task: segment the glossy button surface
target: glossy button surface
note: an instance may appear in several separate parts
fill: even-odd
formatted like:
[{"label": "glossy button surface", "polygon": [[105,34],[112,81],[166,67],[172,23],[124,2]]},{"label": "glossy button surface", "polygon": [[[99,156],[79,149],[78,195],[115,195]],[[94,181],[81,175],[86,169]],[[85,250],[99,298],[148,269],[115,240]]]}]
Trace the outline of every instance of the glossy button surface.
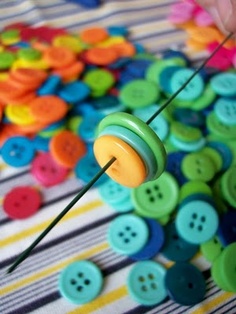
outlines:
[{"label": "glossy button surface", "polygon": [[214,109],[214,110],[218,119],[227,125],[236,125],[236,99],[224,98],[220,98],[215,102]]},{"label": "glossy button surface", "polygon": [[132,268],[128,275],[127,282],[128,290],[131,297],[137,302],[143,305],[149,306],[158,304],[166,298],[167,294],[164,282],[166,271],[164,267],[158,263],[151,261],[140,261],[135,264]]},{"label": "glossy button surface", "polygon": [[59,277],[59,290],[62,296],[72,303],[77,304],[84,304],[89,302],[96,298],[99,294],[102,288],[103,283],[103,279],[102,274],[99,268],[94,263],[84,260],[80,260],[82,261],[77,261],[70,264],[62,271]]},{"label": "glossy button surface", "polygon": [[234,210],[229,210],[229,211],[221,215],[220,220],[219,228],[217,233],[220,240],[224,246],[226,246],[232,243],[236,242],[236,211]]},{"label": "glossy button surface", "polygon": [[236,205],[236,165],[233,165],[224,173],[220,180],[221,190],[223,197],[231,206],[235,207]]},{"label": "glossy button surface", "polygon": [[206,259],[208,261],[212,263],[215,259],[219,256],[223,249],[223,247],[217,236],[214,236],[213,238],[208,241],[201,244],[200,248],[201,252]]}]

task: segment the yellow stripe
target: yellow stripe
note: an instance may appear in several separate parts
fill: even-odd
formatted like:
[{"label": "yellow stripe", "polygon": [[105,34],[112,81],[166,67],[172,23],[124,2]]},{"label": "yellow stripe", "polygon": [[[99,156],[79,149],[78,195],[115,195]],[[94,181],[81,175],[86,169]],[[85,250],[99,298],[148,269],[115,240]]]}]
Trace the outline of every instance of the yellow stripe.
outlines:
[{"label": "yellow stripe", "polygon": [[109,304],[119,300],[127,295],[127,291],[126,286],[123,286],[119,288],[108,293],[97,298],[93,301],[85,305],[75,309],[67,313],[68,314],[75,314],[84,313],[88,314],[94,312],[94,311],[106,306]]},{"label": "yellow stripe", "polygon": [[189,313],[193,314],[203,314],[208,313],[218,306],[219,305],[225,303],[231,298],[235,296],[235,294],[227,292],[224,292],[224,293],[218,296],[212,300],[207,302],[207,303],[202,305],[201,308],[198,308]]},{"label": "yellow stripe", "polygon": [[69,264],[77,260],[87,259],[91,257],[92,255],[100,253],[105,250],[109,248],[109,244],[105,242],[82,253],[78,255],[65,260],[59,263],[32,275],[23,279],[13,283],[3,288],[1,288],[0,292],[0,296],[4,295],[5,294],[10,293],[27,285],[29,285],[40,279],[45,278],[54,273],[59,271],[65,267]]},{"label": "yellow stripe", "polygon": [[[32,227],[15,234],[4,239],[0,241],[0,247],[6,246],[18,241],[26,238],[44,230],[51,223],[52,219],[50,219]],[[59,223],[72,219],[81,215],[98,207],[103,205],[103,202],[99,200],[95,200],[95,201],[89,203],[83,206],[75,208],[64,217],[63,218]]]}]

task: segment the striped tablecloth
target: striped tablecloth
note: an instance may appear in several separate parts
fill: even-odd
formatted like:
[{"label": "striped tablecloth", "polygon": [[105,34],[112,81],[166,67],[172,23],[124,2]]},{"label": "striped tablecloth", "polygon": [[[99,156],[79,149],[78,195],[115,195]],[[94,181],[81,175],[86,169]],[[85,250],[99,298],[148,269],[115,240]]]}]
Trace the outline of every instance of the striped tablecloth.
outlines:
[{"label": "striped tablecloth", "polygon": [[[236,313],[236,298],[234,294],[224,292],[216,287],[210,276],[209,265],[202,256],[198,255],[191,261],[202,270],[207,284],[207,291],[205,299],[201,304],[193,307],[183,307],[169,300],[162,304],[155,307],[148,307],[140,306],[129,297],[126,287],[125,281],[133,262],[124,256],[119,256],[110,249],[106,239],[106,232],[109,223],[117,214],[107,205],[102,202],[96,189],[90,190],[74,207],[64,218],[33,251],[29,258],[25,260],[13,274],[5,275],[6,270],[12,263],[18,254],[28,247],[39,234],[76,194],[81,188],[81,183],[72,176],[65,182],[55,187],[46,189],[39,186],[30,174],[29,168],[11,169],[0,162],[0,196],[3,197],[9,190],[18,185],[28,185],[37,186],[42,193],[44,202],[40,211],[31,218],[20,221],[8,219],[0,208],[0,314],[6,314],[15,313],[19,314],[34,313],[40,314],[89,313],[114,314],[129,313],[137,314],[146,313],[190,313],[194,314],[217,313]],[[178,47],[182,48],[186,35],[169,24],[166,18],[173,0],[104,0],[103,5],[96,9],[85,9],[79,5],[62,0],[0,0],[0,24],[1,28],[10,23],[22,21],[36,25],[49,24],[54,26],[63,27],[75,32],[92,25],[108,26],[115,25],[126,25],[130,30],[130,39],[144,45],[148,50],[156,55],[168,47]],[[62,269],[70,263],[80,259],[88,259],[96,263],[101,269],[105,278],[104,288],[101,295],[91,303],[81,306],[71,304],[59,295],[58,288],[58,276]],[[167,267],[172,264],[162,256],[158,255],[157,260]],[[193,58],[202,57],[193,54]]]}]

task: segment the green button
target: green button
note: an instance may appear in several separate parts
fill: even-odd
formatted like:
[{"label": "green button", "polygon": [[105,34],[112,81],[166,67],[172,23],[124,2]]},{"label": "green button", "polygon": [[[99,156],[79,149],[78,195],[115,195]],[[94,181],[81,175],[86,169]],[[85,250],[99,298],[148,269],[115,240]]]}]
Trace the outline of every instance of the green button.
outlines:
[{"label": "green button", "polygon": [[95,70],[91,70],[86,73],[83,81],[91,88],[93,94],[97,96],[98,97],[103,95],[105,91],[106,91],[113,86],[114,82],[115,82],[114,77],[110,72],[105,70],[99,69],[93,69]]},{"label": "green button", "polygon": [[0,70],[5,70],[11,68],[12,65],[16,59],[16,57],[14,53],[6,51],[2,51],[4,52],[0,52]]},{"label": "green button", "polygon": [[218,119],[214,112],[212,112],[208,114],[207,119],[207,126],[208,130],[220,139],[227,140],[236,139],[236,126],[230,126],[223,123],[219,120]]},{"label": "green button", "polygon": [[234,165],[228,169],[222,176],[220,181],[222,192],[223,197],[231,206],[236,207],[236,165]]},{"label": "green button", "polygon": [[179,187],[176,180],[172,175],[165,171],[158,179],[145,183],[138,187],[133,189],[131,194],[135,209],[139,215],[143,216],[157,219],[164,216],[168,215],[175,210],[177,203],[178,203]]},{"label": "green button", "polygon": [[217,172],[219,172],[222,168],[223,164],[223,160],[221,155],[220,155],[218,151],[217,152],[214,148],[208,147],[206,147],[202,149],[202,152],[207,155],[211,158],[216,168]]},{"label": "green button", "polygon": [[221,253],[223,249],[223,247],[222,245],[216,236],[210,240],[206,242],[201,244],[200,247],[201,252],[206,259],[207,261],[211,262],[211,263],[215,261],[215,260]]},{"label": "green button", "polygon": [[128,83],[121,88],[119,98],[122,104],[126,105],[129,108],[134,109],[144,107],[150,105],[154,103],[158,100],[160,95],[160,91],[157,84],[155,84],[152,82],[146,80],[140,79],[136,80],[134,80]]},{"label": "green button", "polygon": [[17,29],[10,29],[8,30],[7,30],[1,33],[1,35],[0,35],[2,40],[10,40],[19,38],[20,34],[19,30]]},{"label": "green button", "polygon": [[186,125],[176,121],[171,124],[171,128],[170,129],[172,134],[178,139],[185,142],[191,142],[198,141],[202,136],[201,130],[197,128],[189,126]]},{"label": "green button", "polygon": [[190,180],[198,180],[202,181],[207,182],[214,178],[216,171],[216,170],[215,166],[210,157],[202,153],[196,152],[198,153],[191,153],[185,157],[184,158],[181,165],[181,169],[186,178]]},{"label": "green button", "polygon": [[216,94],[213,89],[212,89],[210,84],[207,84],[201,96],[192,102],[192,107],[190,108],[199,111],[204,109],[210,106],[214,101],[216,97]]},{"label": "green button", "polygon": [[32,61],[40,59],[42,54],[39,50],[28,47],[26,48],[19,49],[18,53],[17,51],[17,56],[22,59],[29,61]]},{"label": "green button", "polygon": [[191,195],[196,194],[204,194],[210,196],[212,196],[212,191],[211,189],[205,182],[197,180],[192,180],[194,181],[190,181],[181,186],[179,198],[179,203],[180,203],[186,198]]}]

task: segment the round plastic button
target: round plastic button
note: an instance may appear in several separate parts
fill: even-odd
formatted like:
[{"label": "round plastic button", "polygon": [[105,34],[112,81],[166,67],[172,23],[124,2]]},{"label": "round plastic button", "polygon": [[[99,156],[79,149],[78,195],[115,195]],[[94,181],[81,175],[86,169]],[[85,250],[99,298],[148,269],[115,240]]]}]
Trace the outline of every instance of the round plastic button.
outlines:
[{"label": "round plastic button", "polygon": [[165,172],[157,179],[143,184],[137,188],[133,189],[132,194],[132,198],[134,205],[135,209],[137,213],[143,216],[153,218],[159,218],[167,215],[174,211],[178,201],[179,192],[179,188],[177,183],[175,179],[171,174]]},{"label": "round plastic button", "polygon": [[236,75],[235,73],[225,72],[224,73],[220,73],[216,75],[211,78],[210,83],[212,88],[216,93],[217,94],[222,96],[231,97],[236,96],[236,88],[235,90],[236,82]]},{"label": "round plastic button", "polygon": [[92,93],[95,92],[95,94],[98,90],[98,92],[105,91],[112,87],[115,81],[114,78],[114,76],[108,71],[100,69],[95,69],[87,72],[84,78],[84,82],[91,88]]},{"label": "round plastic button", "polygon": [[182,263],[177,262],[170,268],[167,271],[165,279],[165,284],[169,295],[172,300],[179,304],[187,306],[194,305],[199,303],[203,301],[206,291],[206,285],[205,280],[202,274],[195,266],[185,262],[180,262]]},{"label": "round plastic button", "polygon": [[15,219],[23,219],[27,218],[31,216],[37,212],[41,205],[41,196],[39,192],[34,188],[27,186],[22,186],[20,187],[16,187],[6,194],[3,201],[3,208],[5,212],[10,218]]},{"label": "round plastic button", "polygon": [[231,150],[227,145],[227,144],[220,142],[212,141],[207,143],[207,147],[210,147],[218,151],[221,156],[223,162],[222,166],[222,170],[225,170],[229,168],[232,162],[233,158],[233,156]]},{"label": "round plastic button", "polygon": [[201,252],[206,259],[208,261],[212,263],[215,259],[219,256],[223,249],[223,247],[221,243],[217,237],[216,236],[214,237],[208,241],[201,244],[200,248]]},{"label": "round plastic button", "polygon": [[233,165],[224,173],[220,180],[221,190],[223,197],[231,206],[236,207],[236,165]]},{"label": "round plastic button", "polygon": [[146,222],[141,218],[137,216],[130,214],[124,214],[114,219],[111,223],[108,230],[108,241],[112,249],[116,252],[121,254],[130,255],[136,253],[142,249],[148,241],[149,233],[148,227]]},{"label": "round plastic button", "polygon": [[182,141],[189,142],[194,142],[202,138],[201,130],[197,128],[190,126],[188,126],[179,122],[176,121],[171,124],[171,126],[170,130],[172,134],[173,135],[178,139]]},{"label": "round plastic button", "polygon": [[167,159],[166,171],[172,174],[176,179],[179,184],[180,185],[184,184],[187,180],[187,179],[183,174],[181,170],[181,164],[183,159],[186,155],[186,153],[185,152],[181,152],[177,151],[179,152],[173,152],[168,154]]},{"label": "round plastic button", "polygon": [[220,98],[215,102],[214,109],[215,113],[218,119],[227,125],[236,125],[236,99],[224,98]]},{"label": "round plastic button", "polygon": [[89,302],[96,298],[99,294],[102,288],[103,283],[103,279],[102,274],[99,268],[93,263],[89,261],[83,260],[81,261],[77,261],[67,266],[61,273],[59,277],[59,288],[61,295],[69,301],[75,304],[84,304]]},{"label": "round plastic button", "polygon": [[234,242],[236,242],[236,211],[232,210],[229,210],[229,211],[222,215],[221,214],[219,228],[217,233],[220,240],[224,246],[226,246]]},{"label": "round plastic button", "polygon": [[178,234],[187,241],[191,243],[198,244],[203,243],[211,239],[215,234],[217,230],[219,222],[218,216],[214,207],[208,203],[200,200],[196,200],[190,202],[186,204],[180,208],[177,214],[176,221],[176,226]]},{"label": "round plastic button", "polygon": [[189,196],[196,194],[202,194],[210,196],[212,196],[212,191],[211,189],[205,182],[197,180],[193,180],[193,181],[186,182],[181,188],[180,190],[179,199],[179,203],[180,203]]},{"label": "round plastic button", "polygon": [[203,126],[205,122],[205,119],[203,113],[187,108],[175,108],[173,114],[176,120],[185,125],[194,127],[198,128]]},{"label": "round plastic button", "polygon": [[207,122],[207,127],[210,132],[221,140],[227,140],[235,139],[236,137],[236,125],[228,125],[219,120],[216,115],[214,111],[213,111],[209,113],[206,120]]},{"label": "round plastic button", "polygon": [[170,260],[178,262],[187,261],[189,260],[198,252],[199,246],[195,244],[190,243],[186,241],[181,237],[179,235],[177,232],[176,228],[175,223],[171,223],[164,227],[165,237],[165,241],[163,246],[161,250],[161,252],[164,256]]},{"label": "round plastic button", "polygon": [[104,116],[102,113],[95,111],[94,111],[85,115],[82,120],[80,124],[78,129],[78,133],[81,139],[82,139],[86,142],[89,143],[94,141],[96,137],[96,129],[101,120],[105,117]]},{"label": "round plastic button", "polygon": [[153,261],[140,261],[135,264],[128,275],[127,282],[128,289],[129,293],[134,300],[140,304],[149,306],[158,304],[164,300],[167,296],[167,292],[165,287],[164,280],[166,273],[165,268],[160,264]]}]

